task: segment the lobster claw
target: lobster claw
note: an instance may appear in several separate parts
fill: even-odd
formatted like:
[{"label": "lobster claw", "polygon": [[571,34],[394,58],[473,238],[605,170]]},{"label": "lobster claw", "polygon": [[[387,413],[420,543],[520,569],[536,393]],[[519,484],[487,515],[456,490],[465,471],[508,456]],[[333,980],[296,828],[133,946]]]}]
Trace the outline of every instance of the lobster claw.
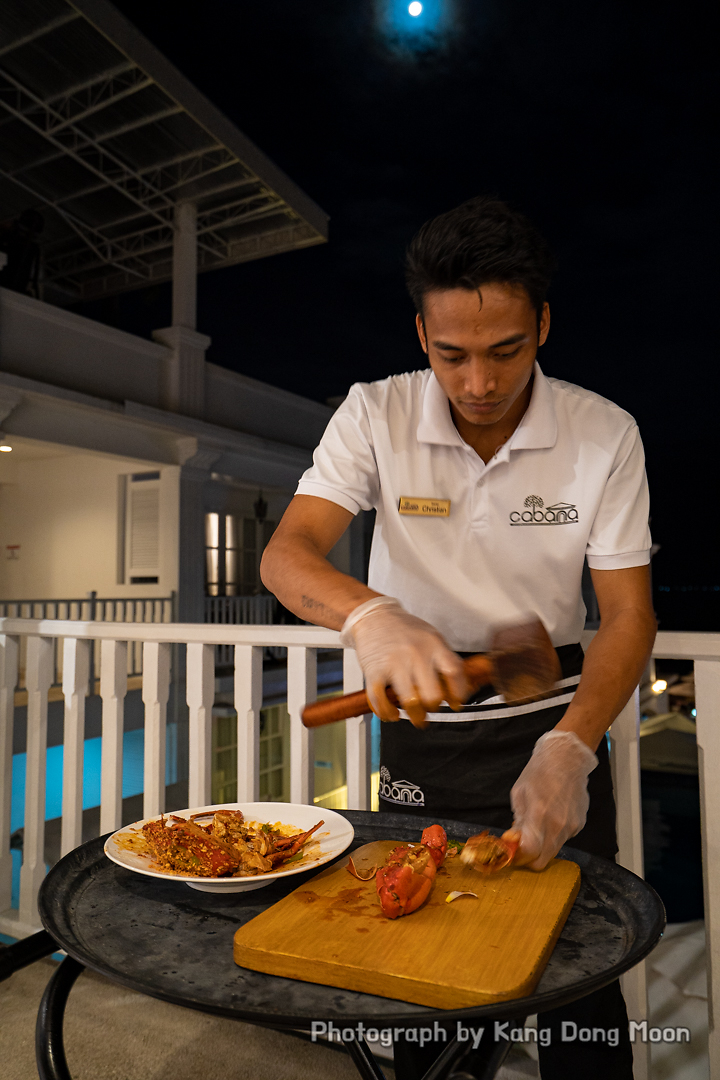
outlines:
[{"label": "lobster claw", "polygon": [[460,855],[461,861],[471,866],[482,873],[487,874],[494,873],[512,864],[517,852],[520,841],[520,832],[510,831],[499,837],[489,832],[485,831],[468,839],[465,844]]},{"label": "lobster claw", "polygon": [[429,849],[434,862],[437,867],[441,866],[445,858],[448,845],[448,840],[447,835],[443,827],[437,824],[428,827],[422,832],[421,843]]},{"label": "lobster claw", "polygon": [[429,848],[422,844],[414,846],[404,845],[395,848],[390,854],[385,865],[378,870],[376,876],[376,888],[383,914],[391,919],[414,912],[423,903],[429,894],[436,874],[436,865]]}]

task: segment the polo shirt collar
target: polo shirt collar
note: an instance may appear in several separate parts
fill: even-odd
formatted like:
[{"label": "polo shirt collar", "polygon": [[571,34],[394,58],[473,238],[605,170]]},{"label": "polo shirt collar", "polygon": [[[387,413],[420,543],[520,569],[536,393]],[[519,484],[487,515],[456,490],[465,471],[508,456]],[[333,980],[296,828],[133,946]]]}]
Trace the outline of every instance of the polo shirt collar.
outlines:
[{"label": "polo shirt collar", "polygon": [[[553,447],[557,439],[557,421],[551,387],[536,360],[534,367],[534,381],[530,404],[518,427],[506,446],[511,450]],[[466,447],[453,422],[448,399],[431,370],[424,392],[421,417],[417,429],[417,438],[420,443]]]}]

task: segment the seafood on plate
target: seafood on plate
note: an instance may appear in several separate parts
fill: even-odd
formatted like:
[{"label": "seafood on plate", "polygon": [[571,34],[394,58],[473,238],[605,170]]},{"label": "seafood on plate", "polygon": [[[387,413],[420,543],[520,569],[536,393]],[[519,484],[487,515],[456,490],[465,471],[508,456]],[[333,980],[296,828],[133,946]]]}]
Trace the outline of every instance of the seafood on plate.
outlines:
[{"label": "seafood on plate", "polygon": [[[279,870],[287,863],[305,855],[303,849],[315,832],[325,823],[321,820],[309,831],[294,833],[291,826],[246,821],[240,810],[219,810],[192,815],[190,819],[170,815],[170,825],[163,816],[142,826],[141,833],[146,845],[159,868],[168,872],[203,877],[248,877]],[[200,819],[212,819],[203,825]]]}]

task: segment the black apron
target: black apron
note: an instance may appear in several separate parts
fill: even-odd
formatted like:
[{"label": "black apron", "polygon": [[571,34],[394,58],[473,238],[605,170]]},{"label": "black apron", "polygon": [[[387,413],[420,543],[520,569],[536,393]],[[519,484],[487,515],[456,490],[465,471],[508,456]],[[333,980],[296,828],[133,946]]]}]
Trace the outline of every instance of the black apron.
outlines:
[{"label": "black apron", "polygon": [[[465,711],[493,712],[492,718],[462,721],[432,722],[423,730],[416,729],[408,720],[381,724],[380,779],[380,808],[394,812],[434,816],[505,829],[513,823],[509,792],[528,761],[538,737],[557,726],[569,703],[553,705],[550,697],[545,708],[513,715],[513,706],[505,707],[508,715],[497,716],[498,706],[485,704],[497,691],[484,687],[484,692],[465,706]],[[590,803],[585,828],[568,842],[571,846],[612,860],[617,852],[615,829],[615,809],[607,743],[604,737],[596,751],[599,763],[588,779]],[[580,675],[584,656],[580,644],[557,648],[564,680]]]}]

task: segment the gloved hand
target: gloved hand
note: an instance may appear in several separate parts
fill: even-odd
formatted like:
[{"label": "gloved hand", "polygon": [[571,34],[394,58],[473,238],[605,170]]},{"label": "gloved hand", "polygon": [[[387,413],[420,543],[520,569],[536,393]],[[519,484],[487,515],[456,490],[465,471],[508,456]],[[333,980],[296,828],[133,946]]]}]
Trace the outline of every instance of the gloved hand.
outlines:
[{"label": "gloved hand", "polygon": [[582,829],[585,823],[589,802],[587,783],[589,773],[598,765],[598,759],[591,749],[573,731],[553,730],[541,736],[536,743],[531,757],[509,794],[515,819],[511,830],[521,832],[520,850],[517,864],[540,870],[555,856],[563,844]]},{"label": "gloved hand", "polygon": [[444,699],[458,709],[469,693],[461,658],[451,650],[435,628],[404,610],[396,599],[381,595],[361,604],[350,615],[343,626],[340,639],[343,645],[355,647],[366,681],[366,691],[374,712],[384,720],[398,720],[398,709],[387,699],[386,686],[391,686],[414,725],[424,728],[426,712],[436,709]]}]

